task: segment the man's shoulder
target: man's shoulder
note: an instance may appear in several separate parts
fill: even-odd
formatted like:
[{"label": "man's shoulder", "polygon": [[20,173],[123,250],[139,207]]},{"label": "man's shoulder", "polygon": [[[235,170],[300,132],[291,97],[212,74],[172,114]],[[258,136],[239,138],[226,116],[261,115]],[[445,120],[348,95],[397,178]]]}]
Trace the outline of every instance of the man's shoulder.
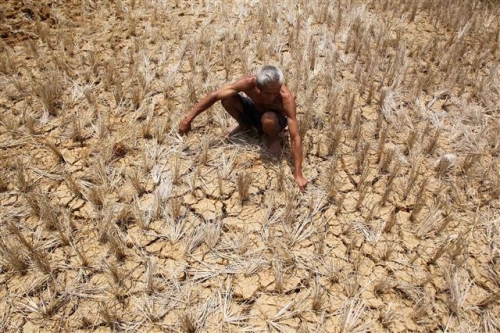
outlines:
[{"label": "man's shoulder", "polygon": [[249,75],[248,76],[244,76],[232,83],[225,87],[231,89],[237,92],[243,92],[248,91],[255,87],[256,81],[255,76]]},{"label": "man's shoulder", "polygon": [[257,85],[256,84],[256,76],[254,75],[248,75],[241,77],[237,82],[249,87]]},{"label": "man's shoulder", "polygon": [[281,89],[280,93],[282,98],[289,99],[294,99],[294,96],[290,89],[285,85],[283,84],[281,88]]}]

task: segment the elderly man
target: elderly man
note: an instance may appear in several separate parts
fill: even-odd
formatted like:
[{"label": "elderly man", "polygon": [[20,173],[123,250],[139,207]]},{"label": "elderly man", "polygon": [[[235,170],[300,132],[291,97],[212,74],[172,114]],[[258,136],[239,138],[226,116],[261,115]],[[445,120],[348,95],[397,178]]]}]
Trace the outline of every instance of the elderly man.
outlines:
[{"label": "elderly man", "polygon": [[305,190],[307,182],[302,172],[302,147],[296,115],[296,105],[294,96],[291,92],[283,83],[284,79],[282,71],[274,66],[263,66],[256,75],[245,76],[235,82],[223,87],[216,91],[211,93],[199,102],[193,108],[179,124],[179,134],[187,134],[191,129],[191,124],[195,117],[212,106],[215,102],[220,101],[225,110],[239,123],[229,130],[228,136],[230,136],[253,127],[261,134],[266,134],[269,152],[274,155],[282,154],[278,134],[288,126],[290,136],[292,156],[294,164],[294,178],[301,191]]}]

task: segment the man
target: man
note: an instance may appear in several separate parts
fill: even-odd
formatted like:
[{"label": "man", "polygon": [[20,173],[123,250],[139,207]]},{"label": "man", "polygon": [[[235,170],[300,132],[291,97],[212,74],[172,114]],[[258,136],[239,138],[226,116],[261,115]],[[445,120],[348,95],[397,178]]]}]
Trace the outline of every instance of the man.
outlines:
[{"label": "man", "polygon": [[[267,134],[267,143],[270,153],[274,155],[282,154],[278,135],[287,125],[289,130],[291,145],[292,156],[294,164],[294,178],[301,191],[305,190],[307,182],[302,172],[302,147],[296,115],[296,105],[294,96],[291,92],[283,83],[284,79],[282,71],[274,66],[263,66],[256,75],[246,76],[210,94],[196,104],[193,108],[179,124],[179,134],[187,134],[191,129],[191,124],[194,118],[220,100],[225,110],[239,123],[229,131],[228,136],[230,136],[253,127],[261,134]],[[242,91],[246,96],[240,95]]]}]

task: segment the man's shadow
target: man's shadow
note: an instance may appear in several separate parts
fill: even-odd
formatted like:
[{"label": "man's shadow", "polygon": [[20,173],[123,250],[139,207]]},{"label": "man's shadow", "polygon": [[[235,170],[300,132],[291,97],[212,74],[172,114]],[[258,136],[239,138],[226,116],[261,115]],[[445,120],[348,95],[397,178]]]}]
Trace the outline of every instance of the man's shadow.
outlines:
[{"label": "man's shadow", "polygon": [[270,165],[278,168],[280,164],[283,160],[292,168],[292,157],[289,137],[288,128],[286,128],[278,134],[278,138],[281,148],[281,154],[275,156],[275,155],[270,154],[267,144],[267,140],[268,138],[266,134],[260,134],[254,129],[250,129],[236,134],[230,137],[226,138],[226,142],[236,145],[245,146],[258,146],[260,158],[264,165]]}]

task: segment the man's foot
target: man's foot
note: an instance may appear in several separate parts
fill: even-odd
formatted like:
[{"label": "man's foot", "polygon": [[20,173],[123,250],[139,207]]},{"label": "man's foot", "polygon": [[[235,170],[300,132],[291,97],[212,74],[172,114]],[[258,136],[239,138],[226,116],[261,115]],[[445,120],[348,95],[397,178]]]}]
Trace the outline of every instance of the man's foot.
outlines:
[{"label": "man's foot", "polygon": [[248,127],[240,124],[236,124],[236,125],[229,127],[227,131],[226,138],[229,138],[239,133],[240,133],[244,132],[248,130]]},{"label": "man's foot", "polygon": [[268,148],[270,155],[274,157],[278,157],[281,156],[282,152],[282,148],[281,147],[279,138],[275,138],[273,139],[269,139],[268,144]]}]

